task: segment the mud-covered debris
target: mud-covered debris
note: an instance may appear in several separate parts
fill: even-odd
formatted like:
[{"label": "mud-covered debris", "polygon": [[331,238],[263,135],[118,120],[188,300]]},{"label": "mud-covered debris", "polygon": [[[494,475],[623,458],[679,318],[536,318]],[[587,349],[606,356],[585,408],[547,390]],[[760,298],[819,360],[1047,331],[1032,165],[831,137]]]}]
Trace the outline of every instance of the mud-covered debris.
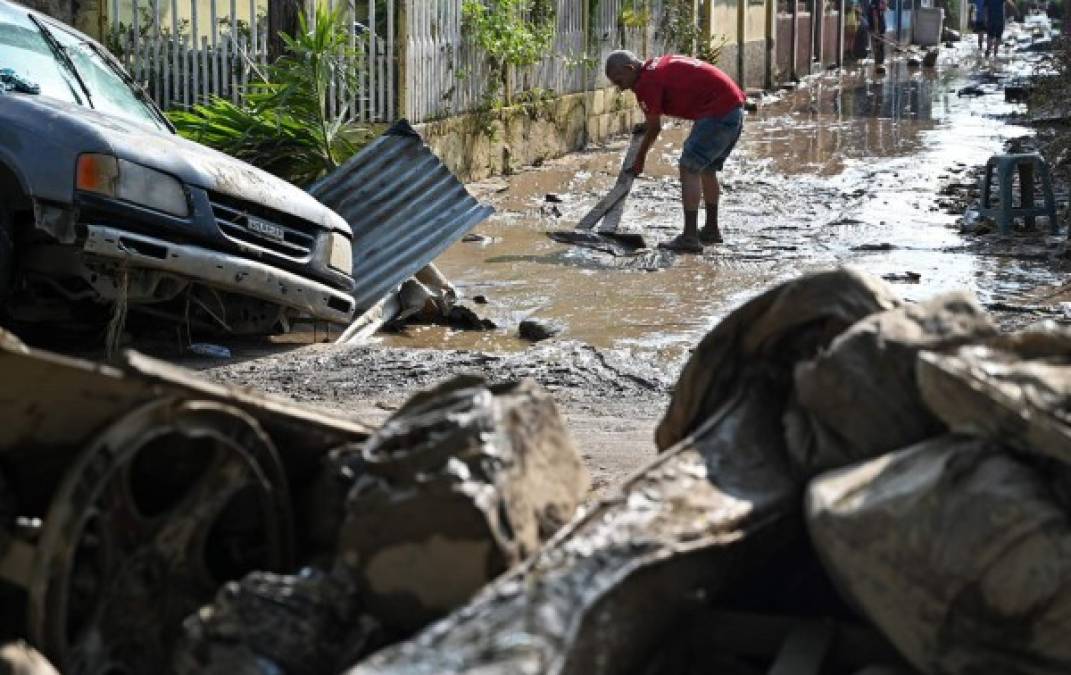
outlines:
[{"label": "mud-covered debris", "polygon": [[402,633],[416,629],[465,602],[480,587],[536,550],[542,542],[570,519],[589,488],[588,475],[549,394],[533,382],[489,386],[477,377],[460,377],[411,398],[363,447],[353,448],[355,484],[348,497],[345,517],[339,537],[339,556],[357,580],[366,608],[389,628]]},{"label": "mud-covered debris", "polygon": [[973,297],[956,291],[922,303],[907,305],[864,318],[835,339],[824,352],[796,367],[794,375],[794,400],[786,417],[787,438],[794,465],[806,476],[891,452],[942,433],[947,429],[922,401],[915,375],[917,356],[923,350],[937,351],[948,350],[995,336],[998,329]]},{"label": "mud-covered debris", "polygon": [[658,657],[669,634],[700,601],[729,589],[749,569],[744,560],[766,560],[791,540],[792,528],[786,515],[798,509],[797,492],[777,451],[777,412],[763,405],[770,393],[760,385],[728,403],[699,433],[659,456],[651,465],[570,525],[569,529],[518,570],[495,581],[463,608],[404,643],[379,652],[349,671],[347,675],[443,675],[475,672],[499,674],[526,673],[595,675],[645,671],[645,665]]},{"label": "mud-covered debris", "polygon": [[683,369],[668,409],[656,432],[656,445],[664,450],[692,433],[740,389],[741,382],[750,377],[767,378],[777,383],[770,404],[782,410],[790,388],[793,368],[797,362],[811,358],[839,334],[857,321],[873,313],[899,306],[900,301],[890,288],[878,279],[849,268],[802,277],[775,287],[735,310],[702,340]]},{"label": "mud-covered debris", "polygon": [[15,641],[0,646],[0,675],[60,675],[46,658],[26,643],[21,641]]},{"label": "mud-covered debris", "polygon": [[1066,639],[1068,615],[1071,611],[1071,531],[1065,499],[1068,465],[1034,461],[1014,454],[996,442],[963,436],[945,436],[815,479],[808,492],[808,528],[821,558],[840,589],[875,622],[912,664],[924,673],[1065,673],[1071,671],[1071,643]]},{"label": "mud-covered debris", "polygon": [[883,242],[881,243],[864,244],[852,247],[852,251],[867,252],[881,252],[895,250],[896,246],[888,242]]},{"label": "mud-covered debris", "polygon": [[798,482],[791,473],[781,421],[795,363],[810,358],[842,331],[869,314],[898,306],[899,302],[880,281],[849,269],[810,276],[779,286],[731,313],[703,342],[685,368],[657,440],[666,452],[643,472],[571,526],[570,530],[517,572],[494,583],[467,606],[405,644],[380,653],[350,672],[354,675],[378,673],[459,673],[484,668],[489,672],[594,673],[643,672],[645,663],[659,664],[664,656],[666,631],[680,624],[701,593],[712,599],[743,577],[749,561],[768,560],[802,534],[791,516],[798,511]]},{"label": "mud-covered debris", "polygon": [[267,673],[285,673],[289,675],[312,675],[335,672],[379,644],[383,634],[374,620],[360,611],[359,599],[346,574],[331,574],[308,567],[295,576],[258,572],[250,574],[239,582],[229,582],[221,588],[213,602],[188,618],[184,626],[185,636],[177,651],[174,668],[177,675],[200,673],[208,675],[263,675]]},{"label": "mud-covered debris", "polygon": [[207,343],[195,343],[189,346],[189,351],[196,355],[218,359],[228,359],[232,357],[232,353],[230,349],[225,346]]},{"label": "mud-covered debris", "polygon": [[519,336],[523,339],[536,342],[552,338],[562,333],[565,329],[564,324],[554,320],[535,318],[526,318],[520,322],[518,329]]},{"label": "mud-covered debris", "polygon": [[902,272],[887,273],[882,275],[882,279],[892,282],[901,283],[909,283],[913,284],[921,282],[921,274],[911,271],[906,271]]},{"label": "mud-covered debris", "polygon": [[1000,336],[986,343],[966,346],[950,354],[922,354],[917,365],[919,385],[925,404],[954,431],[995,440],[1026,453],[1041,454],[1071,465],[1071,430],[1067,411],[1071,409],[1071,331],[1056,327],[1051,321],[1015,334]]},{"label": "mud-covered debris", "polygon": [[619,232],[595,232],[582,230],[547,231],[547,236],[555,241],[603,252],[620,257],[628,257],[640,255],[650,248],[645,237],[641,233]]},{"label": "mud-covered debris", "polygon": [[484,331],[497,329],[497,325],[494,321],[481,317],[472,309],[463,305],[456,305],[451,308],[444,318],[445,323],[452,328],[463,330]]}]

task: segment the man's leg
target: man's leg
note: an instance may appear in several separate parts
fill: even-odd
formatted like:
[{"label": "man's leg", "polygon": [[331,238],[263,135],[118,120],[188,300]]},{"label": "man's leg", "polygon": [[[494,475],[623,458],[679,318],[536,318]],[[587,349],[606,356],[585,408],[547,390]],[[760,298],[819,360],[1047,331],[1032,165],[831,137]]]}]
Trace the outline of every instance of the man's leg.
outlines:
[{"label": "man's leg", "polygon": [[700,174],[680,166],[680,174],[682,189],[682,202],[684,217],[684,229],[682,234],[667,242],[660,243],[658,247],[684,253],[701,253],[703,249],[699,239],[698,228],[698,209],[702,188]]},{"label": "man's leg", "polygon": [[720,186],[715,173],[704,172],[701,176],[703,194],[706,208],[706,219],[705,224],[700,233],[700,240],[705,243],[719,243],[723,242],[718,223],[718,210],[720,198]]},{"label": "man's leg", "polygon": [[682,189],[682,200],[684,215],[684,229],[682,237],[688,241],[693,241],[698,244],[698,210],[702,189],[702,181],[699,173],[680,167],[680,174]]}]

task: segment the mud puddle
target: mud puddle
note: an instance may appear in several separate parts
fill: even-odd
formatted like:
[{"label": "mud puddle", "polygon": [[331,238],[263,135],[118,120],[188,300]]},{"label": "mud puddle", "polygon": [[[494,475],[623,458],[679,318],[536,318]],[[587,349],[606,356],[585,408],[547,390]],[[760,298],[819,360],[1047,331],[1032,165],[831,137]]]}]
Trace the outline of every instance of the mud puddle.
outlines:
[{"label": "mud puddle", "polygon": [[[625,148],[624,140],[513,176],[472,185],[479,196],[495,205],[499,212],[479,230],[485,241],[455,245],[437,263],[469,298],[483,294],[489,303],[476,307],[501,327],[488,333],[456,333],[437,327],[421,327],[381,338],[383,345],[511,351],[529,346],[515,337],[518,321],[532,315],[565,323],[564,337],[674,369],[692,345],[727,311],[770,283],[830,265],[853,264],[892,280],[911,301],[947,289],[967,287],[989,303],[1007,302],[1051,276],[1044,260],[978,255],[956,228],[956,216],[939,209],[940,187],[1001,150],[1005,141],[1030,132],[1004,120],[1022,106],[1005,103],[1001,82],[1028,69],[1021,54],[984,64],[971,44],[952,50],[944,50],[936,70],[909,69],[903,60],[890,63],[886,75],[875,75],[871,66],[820,78],[748,117],[740,144],[722,174],[724,189],[720,219],[728,241],[697,256],[678,256],[668,268],[654,271],[642,261],[556,243],[545,236],[547,230],[570,229],[613,183]],[[667,128],[648,161],[648,174],[635,184],[621,224],[655,242],[672,237],[680,226],[679,187],[675,164],[687,126]]]}]

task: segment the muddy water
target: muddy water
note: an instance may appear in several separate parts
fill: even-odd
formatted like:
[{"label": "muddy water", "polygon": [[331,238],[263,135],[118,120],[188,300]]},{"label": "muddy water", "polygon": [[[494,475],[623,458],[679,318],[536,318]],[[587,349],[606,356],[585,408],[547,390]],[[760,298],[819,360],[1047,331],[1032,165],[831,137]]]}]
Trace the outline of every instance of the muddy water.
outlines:
[{"label": "muddy water", "polygon": [[[830,265],[853,264],[880,275],[918,274],[918,283],[895,282],[904,297],[915,301],[941,290],[963,287],[976,291],[984,301],[1007,300],[1046,275],[1044,263],[980,256],[968,249],[952,217],[935,209],[939,187],[1000,151],[1005,140],[1027,132],[1000,119],[1018,108],[1004,102],[1000,81],[1020,60],[983,64],[969,44],[943,51],[937,70],[924,71],[894,62],[884,76],[866,68],[823,77],[748,116],[741,141],[723,172],[722,226],[727,242],[698,256],[680,256],[659,271],[645,271],[645,258],[622,258],[553,242],[545,236],[547,230],[570,229],[613,183],[626,145],[624,141],[559,160],[517,175],[472,186],[474,193],[497,207],[499,213],[477,230],[491,241],[455,245],[437,263],[469,299],[482,294],[489,304],[474,306],[502,327],[488,333],[465,333],[425,327],[381,339],[389,345],[510,350],[528,346],[515,337],[518,321],[529,315],[565,322],[565,337],[604,348],[632,350],[636,357],[673,365],[726,312],[771,283]],[[664,131],[628,201],[621,225],[655,242],[673,237],[680,225],[679,185],[674,164],[688,127],[681,125]],[[983,96],[959,96],[956,92],[969,85],[980,86]],[[546,201],[549,193],[561,198],[560,203]]]}]

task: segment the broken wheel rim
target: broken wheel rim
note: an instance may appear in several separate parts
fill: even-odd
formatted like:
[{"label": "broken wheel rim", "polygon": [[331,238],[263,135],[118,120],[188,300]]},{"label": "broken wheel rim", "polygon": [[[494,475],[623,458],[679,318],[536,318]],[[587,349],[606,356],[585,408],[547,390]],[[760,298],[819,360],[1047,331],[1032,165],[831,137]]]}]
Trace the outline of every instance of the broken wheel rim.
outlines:
[{"label": "broken wheel rim", "polygon": [[273,444],[256,422],[240,410],[215,403],[165,400],[146,405],[113,424],[84,451],[55,492],[42,532],[29,593],[30,636],[65,673],[166,672],[183,618],[209,600],[221,583],[255,569],[285,569],[291,565],[293,535],[286,476]]}]

